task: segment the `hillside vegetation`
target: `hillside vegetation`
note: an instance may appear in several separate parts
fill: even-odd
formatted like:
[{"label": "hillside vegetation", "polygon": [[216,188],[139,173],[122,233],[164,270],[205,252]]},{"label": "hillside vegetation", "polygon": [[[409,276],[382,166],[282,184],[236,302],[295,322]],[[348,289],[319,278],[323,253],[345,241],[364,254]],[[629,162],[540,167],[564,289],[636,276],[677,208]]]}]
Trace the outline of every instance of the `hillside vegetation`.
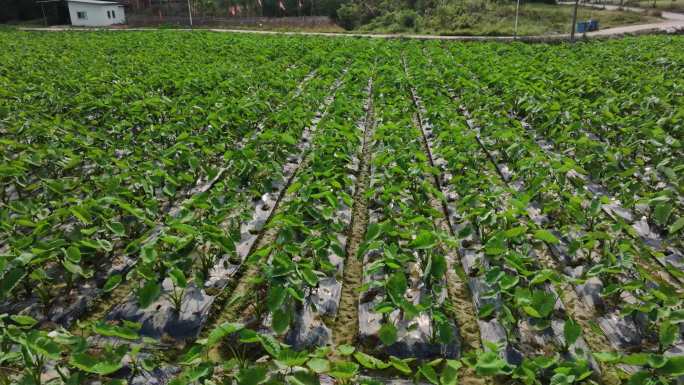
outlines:
[{"label": "hillside vegetation", "polygon": [[[352,1],[342,5],[336,12],[340,25],[349,30],[355,29],[365,31],[391,33],[416,33],[472,35],[510,35],[514,34],[516,2],[511,1],[468,0],[373,0],[369,1]],[[532,35],[562,33],[570,32],[572,7],[540,2],[522,2],[520,7],[518,33],[522,35]],[[597,19],[603,28],[656,21],[656,17],[627,12],[580,8],[578,12],[578,20]]]}]

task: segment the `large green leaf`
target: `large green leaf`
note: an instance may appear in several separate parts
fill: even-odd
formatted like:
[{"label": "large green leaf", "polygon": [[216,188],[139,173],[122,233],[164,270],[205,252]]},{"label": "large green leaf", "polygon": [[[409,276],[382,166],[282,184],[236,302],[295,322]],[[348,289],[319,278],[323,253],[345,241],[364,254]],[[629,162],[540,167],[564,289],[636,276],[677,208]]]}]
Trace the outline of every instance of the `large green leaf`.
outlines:
[{"label": "large green leaf", "polygon": [[152,304],[159,297],[161,293],[161,286],[158,282],[150,280],[146,282],[143,287],[138,290],[138,301],[141,307],[145,308]]}]

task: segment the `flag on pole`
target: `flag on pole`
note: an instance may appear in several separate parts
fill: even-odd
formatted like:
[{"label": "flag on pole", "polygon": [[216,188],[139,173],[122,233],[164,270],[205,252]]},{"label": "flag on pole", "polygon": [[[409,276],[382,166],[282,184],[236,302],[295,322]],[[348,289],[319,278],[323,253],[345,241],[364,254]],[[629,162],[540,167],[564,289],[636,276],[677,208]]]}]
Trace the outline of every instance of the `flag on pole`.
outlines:
[{"label": "flag on pole", "polygon": [[262,1],[261,0],[257,0],[257,3],[259,7],[262,7]]},{"label": "flag on pole", "polygon": [[281,10],[284,11],[286,10],[285,6],[282,0],[279,0],[278,5]]},{"label": "flag on pole", "polygon": [[298,0],[298,7],[300,10],[303,6],[303,2],[302,0]]}]

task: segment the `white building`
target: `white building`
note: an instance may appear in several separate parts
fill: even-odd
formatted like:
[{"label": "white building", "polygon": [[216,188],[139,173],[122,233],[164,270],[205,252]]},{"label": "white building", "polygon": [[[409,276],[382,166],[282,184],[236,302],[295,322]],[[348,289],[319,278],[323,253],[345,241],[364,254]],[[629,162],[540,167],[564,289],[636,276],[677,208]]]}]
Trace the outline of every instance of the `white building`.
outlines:
[{"label": "white building", "polygon": [[121,24],[125,23],[125,19],[124,6],[114,2],[108,1],[86,0],[67,0],[70,18],[72,26],[107,26],[115,24]]}]

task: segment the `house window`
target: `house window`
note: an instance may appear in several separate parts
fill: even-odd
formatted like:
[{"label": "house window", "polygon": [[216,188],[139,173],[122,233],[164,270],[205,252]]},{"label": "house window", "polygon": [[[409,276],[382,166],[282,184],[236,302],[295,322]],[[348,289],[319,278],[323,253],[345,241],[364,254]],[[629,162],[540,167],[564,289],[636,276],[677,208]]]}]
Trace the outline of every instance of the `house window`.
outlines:
[{"label": "house window", "polygon": [[107,18],[110,19],[111,17],[110,11],[107,11]]},{"label": "house window", "polygon": [[112,16],[112,18],[116,18],[115,13],[115,12],[113,9],[111,12]]},{"label": "house window", "polygon": [[87,13],[84,11],[78,11],[77,13],[77,17],[78,19],[82,19],[86,20],[87,18]]}]

